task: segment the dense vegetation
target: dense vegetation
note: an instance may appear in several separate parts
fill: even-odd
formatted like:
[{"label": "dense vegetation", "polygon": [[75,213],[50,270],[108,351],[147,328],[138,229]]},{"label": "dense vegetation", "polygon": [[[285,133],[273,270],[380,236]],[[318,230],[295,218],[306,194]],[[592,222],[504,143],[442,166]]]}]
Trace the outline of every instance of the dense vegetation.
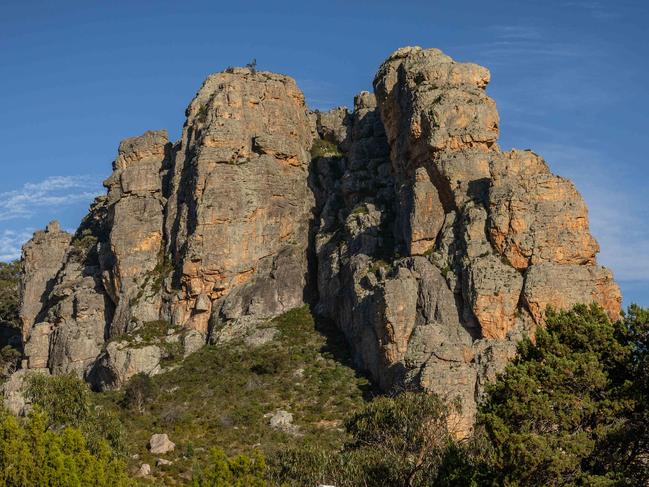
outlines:
[{"label": "dense vegetation", "polygon": [[14,371],[18,364],[20,357],[20,353],[18,349],[20,347],[19,328],[20,291],[20,261],[15,261],[10,263],[0,262],[0,379],[3,379]]},{"label": "dense vegetation", "polygon": [[10,263],[0,262],[0,323],[11,325],[17,327],[18,325],[18,316],[20,305],[20,261],[15,261]]},{"label": "dense vegetation", "polygon": [[[393,397],[376,396],[365,379],[355,374],[336,331],[314,321],[306,308],[295,310],[267,324],[278,332],[276,339],[256,347],[241,341],[207,348],[189,357],[172,371],[153,377],[135,376],[122,392],[92,394],[83,383],[69,377],[31,377],[27,393],[35,408],[28,418],[17,419],[3,413],[0,417],[0,485],[120,485],[140,483],[192,483],[197,486],[335,485],[343,486],[635,486],[649,483],[647,418],[649,363],[649,311],[632,305],[623,321],[611,324],[599,308],[580,306],[568,312],[548,312],[547,327],[520,345],[518,358],[489,390],[472,437],[458,440],[449,433],[446,422],[457,406],[425,394],[408,391]],[[167,432],[178,447],[163,457],[173,463],[153,468],[153,477],[133,478],[140,463],[156,464],[156,457],[146,450],[147,439],[154,432]],[[294,413],[296,431],[276,431],[269,426],[266,415],[280,408]]]}]

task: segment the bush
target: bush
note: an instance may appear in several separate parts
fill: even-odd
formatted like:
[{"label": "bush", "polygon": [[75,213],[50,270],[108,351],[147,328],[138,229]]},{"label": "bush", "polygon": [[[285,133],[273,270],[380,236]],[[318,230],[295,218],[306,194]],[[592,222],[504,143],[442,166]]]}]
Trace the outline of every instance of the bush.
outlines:
[{"label": "bush", "polygon": [[267,485],[265,478],[266,470],[266,465],[263,456],[256,451],[252,456],[238,455],[229,459],[221,449],[215,448],[210,451],[210,458],[208,464],[201,468],[197,466],[194,470],[193,481],[193,485],[197,487],[263,487]]},{"label": "bush", "polygon": [[310,152],[313,159],[327,157],[339,158],[343,155],[337,146],[337,145],[329,141],[321,139],[315,139]]},{"label": "bush", "polygon": [[0,378],[5,378],[12,374],[17,368],[22,357],[21,353],[18,350],[8,345],[1,348],[0,351]]},{"label": "bush", "polygon": [[86,383],[71,375],[55,376],[48,376],[36,373],[28,376],[25,394],[26,398],[43,413],[43,418],[48,429],[61,429],[73,426],[79,429],[84,433],[90,448],[99,453],[102,443],[107,442],[119,454],[124,454],[126,450],[126,438],[123,425],[115,415],[98,406],[94,406],[91,400],[91,393]]},{"label": "bush", "polygon": [[450,406],[436,396],[423,393],[406,392],[391,398],[385,397],[376,399],[346,422],[346,429],[353,439],[339,452],[327,451],[311,446],[280,452],[272,461],[271,475],[278,483],[287,482],[292,485],[334,484],[340,486],[370,485],[413,486],[444,485],[442,476],[447,475],[449,461],[454,461],[459,447],[453,439],[447,427],[449,415],[458,411],[454,405]]},{"label": "bush", "polygon": [[82,432],[75,428],[67,428],[60,430],[48,429],[46,415],[37,407],[26,420],[22,421],[5,412],[0,412],[0,484],[7,486],[25,487],[34,486],[120,486],[132,485],[125,473],[125,466],[122,461],[115,457],[106,443],[102,442],[95,451],[91,451]]},{"label": "bush", "polygon": [[19,327],[20,291],[20,286],[21,270],[19,261],[14,261],[10,263],[0,262],[0,323],[5,323],[15,327]]},{"label": "bush", "polygon": [[157,384],[153,381],[149,375],[143,373],[139,373],[130,379],[124,390],[124,406],[129,409],[138,411],[140,413],[144,412],[146,403],[151,402],[157,394],[158,390]]},{"label": "bush", "polygon": [[647,478],[646,458],[649,452],[646,432],[647,384],[647,345],[648,313],[634,306],[625,321],[611,324],[601,308],[578,306],[569,312],[547,314],[547,328],[538,330],[535,343],[525,340],[519,348],[519,357],[490,390],[479,420],[493,448],[488,463],[492,482],[499,485],[645,485]]}]

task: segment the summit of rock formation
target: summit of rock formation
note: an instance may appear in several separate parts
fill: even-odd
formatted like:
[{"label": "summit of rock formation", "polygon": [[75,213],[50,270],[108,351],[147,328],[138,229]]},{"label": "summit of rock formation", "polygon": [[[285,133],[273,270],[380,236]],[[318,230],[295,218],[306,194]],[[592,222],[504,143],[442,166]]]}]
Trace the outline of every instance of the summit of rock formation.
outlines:
[{"label": "summit of rock formation", "polygon": [[120,143],[105,196],[98,197],[73,237],[52,223],[23,247],[23,302],[21,312],[25,350],[24,368],[79,375],[98,389],[118,388],[136,373],[160,373],[169,357],[182,358],[208,342],[223,342],[250,332],[259,323],[308,302],[319,316],[334,321],[346,338],[357,365],[384,389],[417,388],[462,401],[463,409],[457,420],[457,434],[469,431],[484,387],[515,355],[517,342],[544,324],[544,310],[594,302],[602,306],[613,320],[620,316],[620,292],[610,272],[596,263],[597,244],[589,232],[587,207],[571,182],[551,173],[547,163],[534,152],[498,148],[499,118],[495,103],[485,92],[491,76],[484,66],[456,62],[438,50],[408,47],[397,50],[378,68],[373,91],[356,95],[352,112],[343,107],[326,112],[309,111],[297,84],[287,76],[237,67],[209,76],[188,107],[181,140],[170,143],[166,131],[151,131]]}]

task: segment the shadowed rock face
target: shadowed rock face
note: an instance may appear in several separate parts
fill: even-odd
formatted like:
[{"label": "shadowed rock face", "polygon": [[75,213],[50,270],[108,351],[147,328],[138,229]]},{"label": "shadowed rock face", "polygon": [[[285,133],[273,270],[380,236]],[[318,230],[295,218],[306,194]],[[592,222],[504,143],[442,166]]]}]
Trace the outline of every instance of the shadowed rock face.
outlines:
[{"label": "shadowed rock face", "polygon": [[[23,319],[27,367],[59,373],[74,372],[102,389],[118,387],[136,373],[160,373],[168,350],[178,345],[182,357],[208,340],[223,341],[246,333],[255,323],[303,304],[310,282],[317,288],[316,312],[336,322],[352,347],[357,365],[385,389],[415,387],[462,400],[464,409],[455,422],[458,435],[469,431],[482,390],[514,355],[517,342],[543,324],[545,307],[566,308],[580,302],[601,304],[614,320],[620,313],[620,292],[609,271],[596,265],[597,244],[589,232],[586,205],[570,182],[552,174],[543,159],[530,151],[501,152],[497,144],[499,119],[494,101],[484,92],[490,76],[486,67],[457,63],[437,49],[403,48],[392,54],[379,69],[374,82],[375,94],[364,92],[355,97],[353,111],[308,112],[296,83],[286,76],[237,68],[209,76],[188,108],[181,141],[171,144],[165,131],[150,132],[121,142],[107,186],[109,195],[97,199],[74,238],[53,227],[39,233],[25,246]],[[140,334],[152,324],[167,326],[166,335],[157,342],[142,341]]]}]

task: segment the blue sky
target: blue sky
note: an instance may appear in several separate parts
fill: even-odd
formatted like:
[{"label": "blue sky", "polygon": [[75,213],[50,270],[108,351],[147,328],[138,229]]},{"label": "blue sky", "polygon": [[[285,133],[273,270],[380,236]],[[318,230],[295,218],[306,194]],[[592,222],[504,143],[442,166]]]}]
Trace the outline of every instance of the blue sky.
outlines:
[{"label": "blue sky", "polygon": [[355,92],[371,88],[372,77],[385,56],[404,44],[440,48],[459,61],[471,61],[490,67],[493,79],[488,91],[497,102],[501,117],[501,147],[531,148],[545,157],[554,172],[573,180],[589,204],[592,230],[602,247],[600,262],[612,268],[622,287],[626,303],[635,302],[649,307],[649,206],[647,202],[649,105],[646,87],[649,76],[649,3],[644,0],[610,0],[398,1],[217,1],[113,0],[109,2],[70,1],[0,0],[0,124],[2,177],[0,181],[0,260],[16,258],[21,244],[51,219],[58,218],[66,229],[75,228],[109,172],[120,139],[151,129],[167,128],[172,138],[179,137],[186,107],[207,74],[257,59],[259,68],[289,74],[297,80],[312,108],[326,109],[338,105],[351,105]]}]

